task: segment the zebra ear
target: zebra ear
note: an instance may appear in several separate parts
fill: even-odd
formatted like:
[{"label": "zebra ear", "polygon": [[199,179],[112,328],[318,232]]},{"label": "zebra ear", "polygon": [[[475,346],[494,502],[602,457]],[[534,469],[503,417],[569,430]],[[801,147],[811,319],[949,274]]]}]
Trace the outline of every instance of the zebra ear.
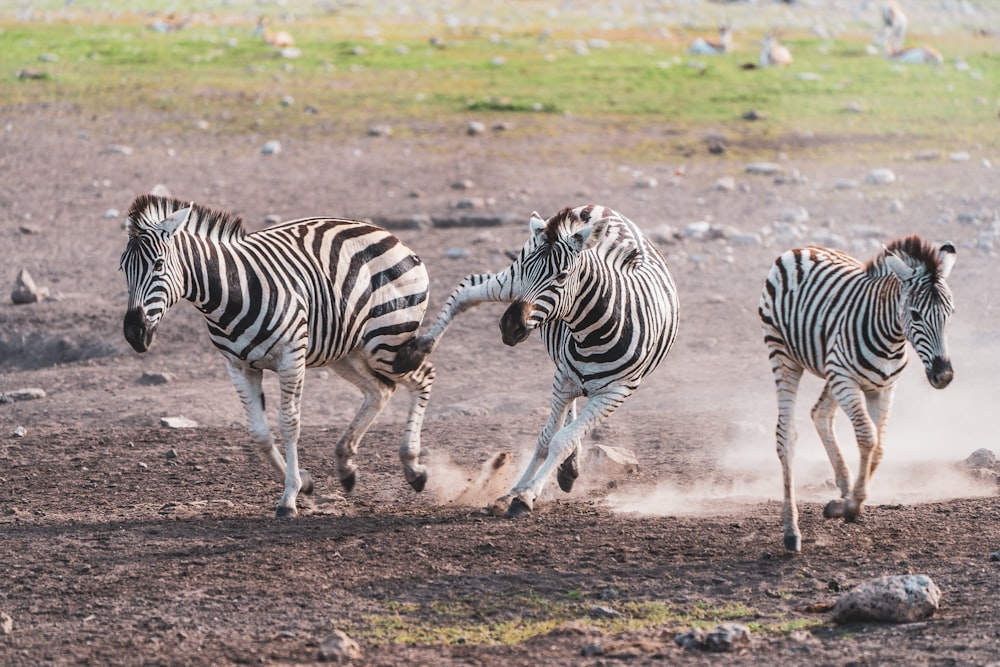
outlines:
[{"label": "zebra ear", "polygon": [[910,266],[895,254],[889,253],[885,255],[885,263],[890,269],[901,281],[905,282],[911,278],[915,273],[916,269]]},{"label": "zebra ear", "polygon": [[957,253],[954,245],[949,242],[945,242],[939,249],[938,253],[940,261],[940,278],[947,279],[957,259]]},{"label": "zebra ear", "polygon": [[165,234],[167,238],[172,237],[181,226],[186,223],[190,216],[193,209],[193,202],[187,207],[177,211],[167,218],[158,223],[157,227],[161,232]]},{"label": "zebra ear", "polygon": [[574,235],[574,242],[578,244],[578,250],[581,251],[592,248],[601,242],[605,237],[609,228],[609,224],[611,220],[611,216],[607,216],[592,222],[589,226],[581,230]]},{"label": "zebra ear", "polygon": [[545,229],[547,222],[536,212],[532,212],[529,222],[529,224],[532,235],[536,235]]}]

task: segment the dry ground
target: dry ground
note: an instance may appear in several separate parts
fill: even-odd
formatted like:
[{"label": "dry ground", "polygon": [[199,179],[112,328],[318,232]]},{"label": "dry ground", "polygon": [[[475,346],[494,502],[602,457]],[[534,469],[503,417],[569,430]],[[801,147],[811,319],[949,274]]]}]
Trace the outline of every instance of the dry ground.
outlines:
[{"label": "dry ground", "polygon": [[[265,137],[216,137],[209,130],[150,137],[142,117],[90,118],[52,107],[17,111],[0,137],[0,275],[9,283],[21,266],[61,298],[25,307],[0,302],[0,391],[41,386],[48,398],[0,406],[0,608],[13,622],[0,641],[0,664],[308,664],[333,627],[347,629],[360,641],[367,665],[568,665],[678,662],[724,664],[986,664],[1000,662],[1000,617],[996,615],[1000,506],[993,487],[975,483],[952,466],[979,447],[997,449],[992,426],[1000,336],[996,255],[974,246],[999,207],[995,176],[975,150],[969,162],[909,160],[905,143],[846,148],[841,158],[812,159],[807,138],[773,146],[773,157],[804,177],[791,184],[743,173],[744,162],[703,152],[688,157],[682,178],[665,127],[651,126],[638,137],[586,121],[517,119],[509,132],[468,138],[461,127],[434,126],[406,139],[323,135],[286,139],[280,156],[260,156]],[[453,201],[470,195],[490,199],[488,212],[527,216],[589,201],[614,206],[648,230],[706,219],[749,232],[768,226],[792,206],[809,209],[811,231],[833,230],[856,242],[870,226],[877,242],[912,231],[958,243],[960,258],[951,281],[959,308],[951,331],[956,380],[946,392],[931,391],[916,368],[906,372],[890,428],[890,444],[863,521],[851,525],[821,519],[830,474],[806,414],[819,384],[807,384],[800,411],[803,553],[789,556],[781,548],[779,469],[771,438],[775,399],[756,317],[758,290],[779,243],[742,247],[690,240],[663,245],[682,296],[681,334],[666,363],[593,439],[637,452],[638,474],[586,474],[571,496],[554,492],[524,521],[507,521],[482,512],[496,489],[458,494],[494,452],[511,450],[520,462],[544,421],[552,368],[535,337],[513,350],[500,345],[496,322],[502,308],[485,306],[464,316],[434,354],[439,374],[423,438],[433,480],[420,496],[405,485],[394,451],[406,401],[396,398],[361,446],[359,488],[345,498],[336,483],[331,446],[359,402],[354,390],[323,371],[310,371],[306,387],[301,459],[317,481],[317,495],[292,522],[271,518],[280,491],[250,450],[241,408],[195,310],[183,303],[168,315],[152,352],[136,356],[120,336],[126,293],[116,265],[125,240],[120,218],[103,217],[158,183],[178,196],[237,211],[256,229],[267,214],[397,217],[414,212],[454,217]],[[928,573],[944,591],[942,608],[931,621],[909,626],[833,625],[821,610],[842,589],[884,574]],[[504,265],[503,250],[520,247],[527,229],[521,224],[489,228],[406,230],[399,233],[428,263],[433,283],[432,313],[463,275]],[[595,604],[630,613],[653,602],[690,616],[729,616],[758,628],[751,646],[734,655],[684,653],[671,640],[691,622],[667,619],[612,631],[587,615]],[[570,608],[577,619],[523,642],[494,647],[472,641],[387,643],[371,632],[396,610],[440,627],[495,627],[512,620],[537,621]],[[664,140],[661,163],[629,164],[628,146]],[[892,167],[902,180],[886,187],[862,183],[870,168]],[[186,415],[202,424],[195,430],[163,430],[160,417]],[[170,371],[175,381],[161,387],[138,384],[143,371]],[[710,185],[728,174],[748,191],[715,192]],[[841,177],[863,181],[856,190],[834,189]],[[656,188],[635,187],[640,176],[656,177]],[[106,152],[111,143],[131,146],[132,154]],[[452,189],[460,178],[474,181],[471,192]],[[457,260],[445,256],[452,247],[469,251]]]}]

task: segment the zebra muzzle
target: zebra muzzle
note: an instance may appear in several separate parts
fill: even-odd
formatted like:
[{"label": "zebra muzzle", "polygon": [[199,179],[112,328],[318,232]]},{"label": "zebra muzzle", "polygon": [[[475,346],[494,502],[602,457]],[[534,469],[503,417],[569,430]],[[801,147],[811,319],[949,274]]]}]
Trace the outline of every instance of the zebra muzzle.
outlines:
[{"label": "zebra muzzle", "polygon": [[504,344],[510,346],[514,346],[526,339],[531,332],[527,325],[527,320],[531,310],[531,305],[523,302],[516,302],[510,305],[501,318],[499,326]]},{"label": "zebra muzzle", "polygon": [[934,357],[931,366],[926,372],[929,383],[936,389],[942,389],[948,386],[953,379],[954,375],[953,369],[950,360],[939,357]]},{"label": "zebra muzzle", "polygon": [[123,328],[124,337],[136,352],[142,353],[148,350],[153,340],[155,333],[155,327],[147,327],[145,316],[142,310],[138,308],[134,308],[127,311],[124,319]]}]

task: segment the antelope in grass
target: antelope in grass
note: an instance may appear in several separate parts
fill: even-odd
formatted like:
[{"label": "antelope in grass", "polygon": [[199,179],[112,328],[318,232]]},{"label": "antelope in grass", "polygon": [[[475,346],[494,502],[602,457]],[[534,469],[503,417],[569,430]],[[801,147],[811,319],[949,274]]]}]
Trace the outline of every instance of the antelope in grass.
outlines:
[{"label": "antelope in grass", "polygon": [[732,43],[732,32],[730,23],[727,21],[718,25],[718,30],[719,36],[718,40],[714,40],[707,37],[697,37],[691,44],[689,48],[689,53],[693,55],[720,55],[728,53]]},{"label": "antelope in grass", "polygon": [[778,42],[773,33],[768,32],[761,43],[762,46],[759,58],[759,63],[761,67],[776,66],[788,66],[792,64],[793,60],[790,52],[788,48]]},{"label": "antelope in grass", "polygon": [[883,5],[881,9],[883,27],[878,39],[883,45],[887,45],[891,50],[902,49],[903,47],[907,25],[907,18],[900,5],[893,0]]},{"label": "antelope in grass", "polygon": [[295,40],[289,32],[285,31],[271,31],[266,25],[266,21],[263,17],[258,20],[257,26],[254,31],[254,35],[262,38],[269,45],[278,49],[282,49],[294,47]]}]

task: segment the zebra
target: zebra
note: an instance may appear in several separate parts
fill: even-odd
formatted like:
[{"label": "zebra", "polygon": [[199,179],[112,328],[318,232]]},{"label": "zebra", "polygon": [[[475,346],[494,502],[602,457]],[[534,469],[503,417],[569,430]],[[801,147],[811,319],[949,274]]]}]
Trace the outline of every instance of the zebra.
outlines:
[{"label": "zebra", "polygon": [[[431,330],[406,344],[396,357],[395,370],[399,374],[417,366],[432,351],[453,319],[464,310],[483,302],[510,302],[499,323],[503,342],[511,347],[521,342],[537,327],[547,352],[556,365],[549,417],[538,438],[534,454],[515,487],[495,504],[511,519],[530,513],[554,467],[558,466],[557,480],[562,491],[569,492],[578,476],[582,437],[611,414],[636,390],[642,380],[660,364],[676,339],[678,319],[678,295],[665,259],[632,221],[612,209],[595,204],[563,209],[545,221],[535,212],[529,217],[530,237],[509,267],[497,273],[467,276],[450,295]],[[576,415],[575,398],[588,397],[586,408]]]},{"label": "zebra", "polygon": [[[230,377],[247,412],[250,433],[285,488],[275,513],[278,518],[296,516],[296,495],[313,491],[311,475],[299,470],[297,445],[300,429],[300,404],[306,367],[328,366],[363,392],[363,403],[335,447],[339,479],[347,492],[355,488],[357,467],[353,460],[362,437],[401,383],[412,393],[408,417],[399,452],[406,479],[416,491],[422,491],[427,479],[427,468],[419,463],[420,431],[434,376],[434,367],[426,362],[405,373],[393,372],[395,353],[415,334],[426,311],[429,278],[423,262],[395,236],[377,226],[347,219],[315,217],[291,221],[247,233],[240,217],[197,204],[144,194],[134,200],[125,219],[129,240],[120,262],[128,284],[128,305],[123,324],[124,337],[139,354],[148,350],[164,313],[182,297],[193,303],[205,316],[211,341],[224,356]],[[278,373],[280,391],[279,430],[286,454],[283,460],[267,424],[262,379],[264,369]]]},{"label": "zebra", "polygon": [[[777,452],[783,469],[784,501],[782,514],[785,550],[800,551],[801,543],[791,465],[797,436],[794,423],[794,409],[799,382],[805,369],[826,381],[811,415],[833,467],[841,496],[826,505],[823,516],[853,521],[860,515],[870,479],[882,458],[886,427],[897,381],[907,362],[907,340],[913,345],[932,387],[944,389],[954,376],[944,334],[954,310],[952,294],[946,280],[956,261],[956,249],[950,242],[936,246],[914,235],[892,241],[866,265],[838,250],[813,246],[789,250],[776,259],[765,281],[758,309],[776,385],[778,405]],[[832,424],[839,404],[852,422],[860,452],[860,468],[853,488]]]}]

